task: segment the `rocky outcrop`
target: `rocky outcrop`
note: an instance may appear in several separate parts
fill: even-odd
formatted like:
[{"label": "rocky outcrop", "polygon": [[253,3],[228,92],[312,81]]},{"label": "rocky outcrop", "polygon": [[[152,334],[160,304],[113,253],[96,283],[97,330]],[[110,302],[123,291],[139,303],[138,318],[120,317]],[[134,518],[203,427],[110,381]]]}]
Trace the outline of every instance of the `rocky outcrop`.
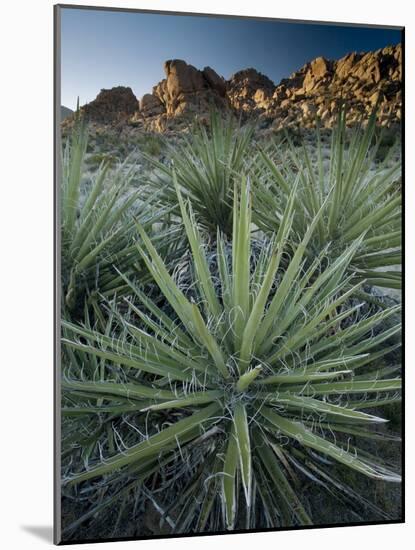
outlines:
[{"label": "rocky outcrop", "polygon": [[235,73],[227,82],[210,67],[200,70],[182,60],[174,59],[165,62],[164,69],[166,77],[138,102],[130,88],[121,87],[101,91],[95,100],[81,108],[90,120],[111,124],[120,122],[148,131],[160,132],[183,129],[196,119],[204,120],[213,106],[224,113],[232,112],[239,117],[258,118],[261,127],[269,127],[275,130],[291,126],[312,127],[318,118],[323,127],[332,127],[335,122],[340,102],[345,101],[348,105],[346,122],[351,125],[368,116],[374,106],[378,105],[378,123],[385,126],[399,123],[401,118],[402,98],[402,49],[400,44],[366,53],[352,52],[338,60],[329,60],[323,57],[315,58],[276,86],[270,79],[252,67]]},{"label": "rocky outcrop", "polygon": [[276,85],[266,76],[252,68],[249,68],[238,72],[233,75],[228,82],[227,90],[227,94],[233,110],[249,113],[256,110],[263,110],[267,104],[267,101],[271,98]]},{"label": "rocky outcrop", "polygon": [[226,81],[211,68],[206,66],[202,71],[182,60],[175,60],[165,61],[164,68],[166,78],[154,86],[151,94],[145,94],[140,101],[139,108],[132,120],[135,125],[142,125],[146,130],[163,131],[170,127],[188,121],[195,116],[201,118],[208,115],[209,111],[212,107],[224,111],[230,110],[230,105],[226,95],[227,87]]},{"label": "rocky outcrop", "polygon": [[159,115],[165,112],[165,106],[157,96],[152,94],[145,94],[142,98],[139,103],[139,110],[143,116],[148,117]]},{"label": "rocky outcrop", "polygon": [[209,87],[216,92],[222,97],[225,97],[227,88],[227,84],[224,78],[218,75],[211,67],[208,66],[203,69],[203,75]]},{"label": "rocky outcrop", "polygon": [[125,121],[137,111],[138,107],[138,101],[131,88],[129,87],[118,86],[111,89],[102,89],[95,100],[81,107],[81,110],[84,114],[87,120],[95,122],[108,123],[117,123]]},{"label": "rocky outcrop", "polygon": [[335,121],[340,101],[345,101],[348,106],[346,121],[351,126],[363,117],[366,117],[378,102],[378,124],[387,126],[400,121],[401,115],[402,48],[400,44],[364,54],[353,52],[336,61],[332,61],[320,57],[308,63],[277,86],[272,97],[265,106],[264,116],[273,119],[273,127],[277,129],[295,125],[306,127],[313,126],[317,115],[324,127],[331,127]]},{"label": "rocky outcrop", "polygon": [[323,57],[319,57],[311,62],[305,75],[302,88],[303,88],[305,95],[317,89],[321,88],[330,83],[333,76],[333,63],[330,62]]},{"label": "rocky outcrop", "polygon": [[[213,104],[220,108],[228,107],[225,100],[226,84],[223,78],[218,75],[214,70],[208,67],[201,71],[181,60],[170,60],[165,62],[164,67],[166,78],[154,87],[152,93],[153,101],[162,105],[167,116],[172,117],[195,112],[207,112],[211,104]],[[143,111],[142,115],[146,116],[147,112]]]}]

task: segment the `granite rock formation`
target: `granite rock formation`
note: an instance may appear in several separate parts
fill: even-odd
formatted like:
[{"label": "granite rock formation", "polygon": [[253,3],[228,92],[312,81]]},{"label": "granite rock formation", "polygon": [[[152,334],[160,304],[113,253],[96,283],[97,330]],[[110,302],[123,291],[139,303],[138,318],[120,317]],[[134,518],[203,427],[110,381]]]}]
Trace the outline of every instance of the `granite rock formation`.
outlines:
[{"label": "granite rock formation", "polygon": [[260,126],[277,130],[286,127],[295,126],[307,128],[314,126],[318,117],[323,128],[333,127],[340,102],[344,100],[348,104],[347,123],[353,125],[363,118],[367,118],[374,106],[378,105],[378,125],[389,126],[400,123],[402,108],[402,49],[400,44],[367,53],[350,53],[338,60],[329,60],[323,57],[315,58],[276,86],[270,79],[253,68],[239,71],[226,80],[209,67],[200,70],[182,60],[169,60],[164,63],[165,78],[138,101],[130,88],[121,86],[110,90],[101,90],[96,99],[82,107],[87,118],[94,123],[110,125],[127,125],[147,131],[161,132],[184,129],[194,120],[206,120],[212,106],[224,113],[232,113],[243,118],[259,119]]},{"label": "granite rock formation", "polygon": [[137,111],[139,107],[137,99],[130,87],[119,86],[111,89],[102,89],[95,100],[81,107],[81,111],[88,120],[105,124],[111,124],[125,122]]}]

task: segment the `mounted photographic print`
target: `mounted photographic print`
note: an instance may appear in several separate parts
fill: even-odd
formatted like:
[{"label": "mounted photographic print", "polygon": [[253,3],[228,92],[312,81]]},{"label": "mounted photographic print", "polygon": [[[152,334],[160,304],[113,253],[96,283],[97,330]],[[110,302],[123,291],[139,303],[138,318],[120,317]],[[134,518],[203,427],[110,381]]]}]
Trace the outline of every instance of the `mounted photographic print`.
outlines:
[{"label": "mounted photographic print", "polygon": [[55,7],[56,366],[55,373],[55,542],[60,544],[402,522],[402,409],[401,300],[404,89],[403,84],[404,28],[61,5]]}]

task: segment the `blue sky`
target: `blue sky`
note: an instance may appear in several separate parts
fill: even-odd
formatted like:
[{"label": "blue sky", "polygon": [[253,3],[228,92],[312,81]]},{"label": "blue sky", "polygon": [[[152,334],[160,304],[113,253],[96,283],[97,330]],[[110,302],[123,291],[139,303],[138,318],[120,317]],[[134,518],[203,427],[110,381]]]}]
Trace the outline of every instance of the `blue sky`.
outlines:
[{"label": "blue sky", "polygon": [[253,67],[270,77],[276,84],[310,60],[321,55],[333,59],[339,58],[351,51],[367,51],[398,43],[402,39],[399,30],[331,25],[305,24],[233,18],[184,16],[62,8],[61,13],[62,45],[61,104],[74,109],[78,95],[82,104],[93,100],[101,89],[119,85],[130,86],[139,99],[164,77],[163,64],[165,60],[177,58],[185,60],[200,69],[209,65],[227,79],[236,71],[249,67]]}]

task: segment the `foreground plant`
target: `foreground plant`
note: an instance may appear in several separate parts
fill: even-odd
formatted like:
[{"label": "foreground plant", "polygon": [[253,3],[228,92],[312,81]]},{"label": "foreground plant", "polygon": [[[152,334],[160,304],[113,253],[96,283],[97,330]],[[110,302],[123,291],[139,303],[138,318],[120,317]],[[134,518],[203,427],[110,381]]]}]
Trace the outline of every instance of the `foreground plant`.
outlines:
[{"label": "foreground plant", "polygon": [[[338,257],[358,236],[363,235],[362,242],[350,265],[350,270],[355,272],[355,280],[366,280],[367,284],[400,289],[401,279],[400,267],[401,263],[401,195],[399,184],[402,170],[400,161],[393,160],[398,148],[391,146],[382,163],[376,165],[375,160],[382,141],[381,137],[376,140],[376,109],[372,114],[365,129],[358,127],[352,130],[346,128],[346,112],[344,108],[340,111],[338,122],[332,133],[331,147],[326,161],[319,129],[316,130],[317,148],[316,160],[306,145],[296,149],[288,137],[289,146],[286,151],[280,147],[261,152],[258,158],[258,187],[255,197],[255,222],[265,231],[278,231],[294,182],[299,180],[299,190],[295,199],[296,213],[293,223],[294,234],[300,238],[325,201],[325,212],[320,218],[315,232],[308,246],[311,259],[327,245],[331,243],[330,253],[332,258]],[[394,266],[396,270],[390,270],[390,266]]]},{"label": "foreground plant", "polygon": [[[309,266],[304,255],[326,209],[324,202],[295,250],[288,246],[297,189],[292,190],[277,234],[256,259],[251,250],[251,201],[249,187],[242,181],[240,195],[235,193],[233,211],[233,235],[231,251],[225,236],[217,234],[217,269],[210,265],[193,211],[176,188],[193,260],[194,280],[190,288],[181,289],[167,269],[143,227],[137,225],[143,244],[137,247],[168,305],[161,309],[138,288],[131,284],[136,301],[129,300],[130,316],[120,316],[112,306],[108,330],[103,334],[90,327],[63,322],[66,348],[72,360],[62,382],[65,397],[64,418],[91,423],[90,416],[98,414],[101,422],[94,431],[89,427],[84,438],[75,434],[71,441],[81,446],[86,468],[75,466],[64,481],[66,487],[80,486],[82,493],[123,483],[123,495],[137,486],[146,487],[141,498],[150,497],[173,533],[180,532],[312,524],[313,514],[298,481],[304,475],[341,499],[377,509],[336,476],[333,462],[376,480],[399,482],[400,476],[387,468],[384,463],[350,441],[385,437],[373,427],[387,421],[364,408],[376,408],[399,399],[400,380],[393,375],[399,366],[380,368],[380,359],[397,347],[389,344],[400,326],[382,330],[381,323],[398,312],[397,306],[368,317],[359,317],[360,305],[351,305],[350,299],[357,286],[349,287],[352,276],[345,274],[364,237],[354,240],[335,261],[327,265],[324,250]],[[103,432],[111,434],[110,441],[102,438]],[[118,332],[113,326],[118,316]],[[159,503],[164,496],[165,508]]]},{"label": "foreground plant", "polygon": [[159,198],[168,206],[176,206],[179,214],[173,172],[181,187],[183,196],[191,201],[199,223],[215,236],[217,227],[228,236],[232,234],[232,200],[234,184],[246,170],[250,160],[254,127],[247,125],[240,127],[231,117],[224,120],[219,112],[211,111],[209,129],[200,124],[195,127],[191,137],[176,147],[167,143],[169,163],[165,164],[148,155],[146,157],[154,169],[150,180],[151,188],[161,193]]},{"label": "foreground plant", "polygon": [[[104,294],[114,292],[123,281],[113,268],[114,264],[130,274],[136,268],[140,273],[140,266],[133,266],[137,259],[134,238],[136,234],[133,216],[138,217],[147,229],[162,218],[162,211],[151,208],[150,200],[143,202],[138,199],[142,191],[136,189],[131,185],[136,173],[134,165],[128,166],[128,159],[112,170],[109,163],[104,161],[94,173],[87,175],[84,167],[88,138],[87,125],[78,117],[72,132],[64,147],[62,162],[61,203],[61,263],[62,291],[65,307],[71,312],[83,309],[83,301],[86,295],[96,290]],[[159,240],[166,239],[161,234]]]}]

